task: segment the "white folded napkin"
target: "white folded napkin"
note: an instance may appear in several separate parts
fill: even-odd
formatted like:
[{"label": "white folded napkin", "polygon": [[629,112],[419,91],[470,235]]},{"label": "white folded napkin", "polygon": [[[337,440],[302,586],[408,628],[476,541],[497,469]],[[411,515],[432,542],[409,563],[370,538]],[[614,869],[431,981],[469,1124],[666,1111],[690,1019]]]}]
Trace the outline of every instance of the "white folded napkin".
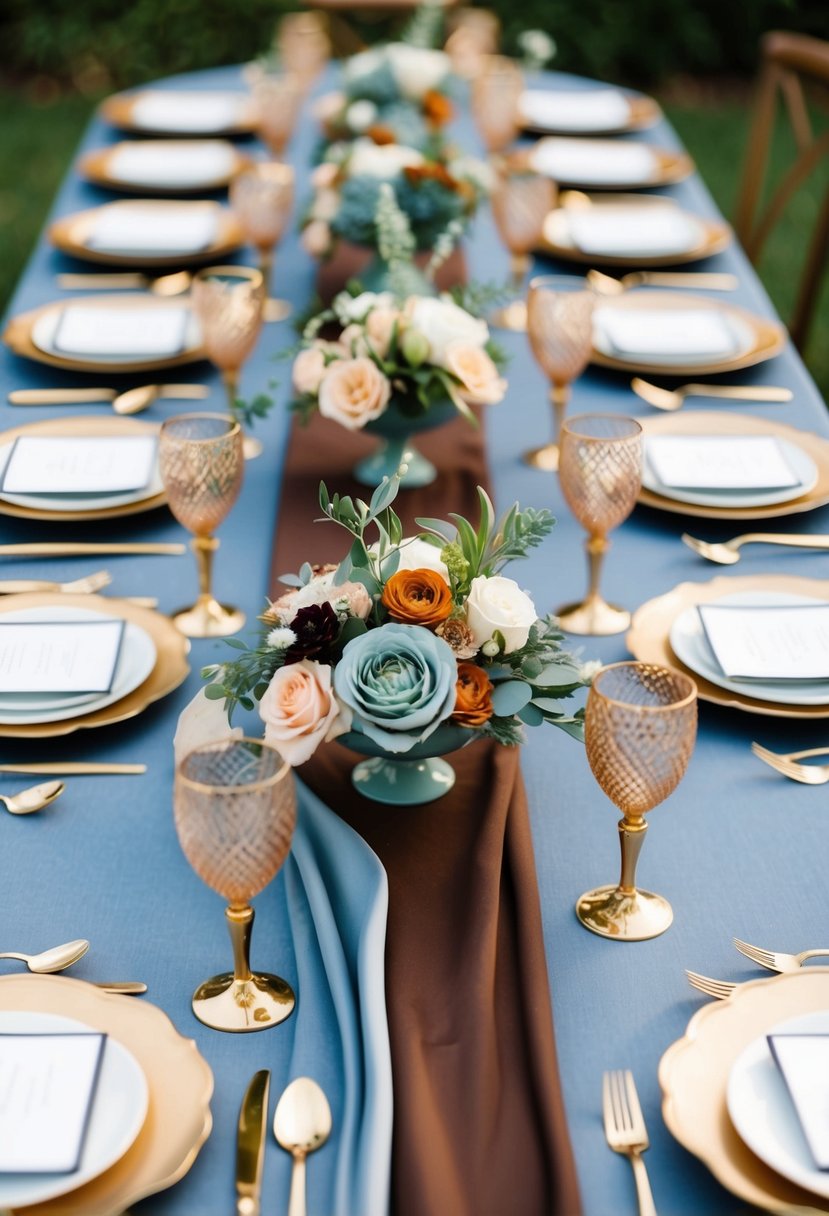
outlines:
[{"label": "white folded napkin", "polygon": [[542,139],[530,153],[531,164],[536,171],[563,182],[586,185],[616,184],[623,185],[646,184],[654,179],[658,162],[653,150],[644,144],[597,140],[562,138]]},{"label": "white folded napkin", "polygon": [[801,604],[777,606],[772,605],[742,606],[719,604],[701,604],[697,609],[713,656],[725,676],[735,681],[821,681],[829,679],[829,604],[818,601],[806,602]]},{"label": "white folded napkin", "polygon": [[653,435],[647,437],[645,444],[646,458],[649,466],[663,487],[675,489],[753,491],[800,487],[800,478],[793,470],[778,439],[774,436],[754,435]]},{"label": "white folded napkin", "polygon": [[528,125],[540,129],[563,130],[580,132],[616,129],[625,125],[630,118],[630,105],[624,94],[614,89],[592,90],[536,90],[524,92],[519,99],[519,113]]},{"label": "white folded napkin", "polygon": [[0,489],[4,494],[87,495],[117,494],[147,489],[156,467],[158,443],[155,435],[128,435],[68,436],[32,435],[18,436],[7,453],[0,449]]},{"label": "white folded napkin", "polygon": [[121,202],[101,211],[85,241],[86,248],[113,254],[160,255],[190,254],[204,251],[215,241],[220,213],[215,204],[208,202],[161,204],[137,202]]},{"label": "white folded napkin", "polygon": [[615,206],[611,204],[602,204],[591,208],[566,210],[568,232],[575,246],[584,253],[609,256],[658,256],[684,252],[695,247],[701,240],[701,225],[672,205]]},{"label": "white folded napkin", "polygon": [[120,145],[109,159],[108,173],[111,178],[129,184],[167,189],[207,187],[214,183],[223,182],[233,171],[237,159],[231,144],[216,140],[162,142],[146,140]]},{"label": "white folded napkin", "polygon": [[243,94],[215,92],[187,92],[150,90],[137,97],[132,108],[132,124],[150,130],[165,130],[191,133],[221,131],[235,126],[242,121],[247,98]]},{"label": "white folded napkin", "polygon": [[829,1170],[829,1105],[826,1079],[829,1074],[829,1034],[770,1034],[767,1038],[770,1051],[784,1080],[815,1164],[821,1170]]},{"label": "white folded napkin", "polygon": [[124,307],[112,308],[68,304],[62,311],[51,344],[55,352],[79,356],[171,357],[184,351],[189,310],[184,304],[171,304],[156,308]]},{"label": "white folded napkin", "polygon": [[739,338],[725,313],[715,308],[683,309],[617,308],[607,304],[594,313],[594,324],[603,339],[602,348],[623,357],[708,360],[736,354],[740,346]]}]

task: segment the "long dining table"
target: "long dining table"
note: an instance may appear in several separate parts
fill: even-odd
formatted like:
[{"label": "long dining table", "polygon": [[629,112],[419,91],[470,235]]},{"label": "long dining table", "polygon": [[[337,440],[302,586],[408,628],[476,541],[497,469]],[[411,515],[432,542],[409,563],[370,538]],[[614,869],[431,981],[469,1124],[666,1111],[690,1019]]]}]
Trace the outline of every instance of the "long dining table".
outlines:
[{"label": "long dining table", "polygon": [[[635,1211],[629,1165],[606,1147],[601,1118],[601,1077],[606,1068],[633,1069],[652,1142],[647,1161],[658,1211],[673,1216],[745,1211],[669,1133],[661,1116],[657,1063],[705,998],[689,989],[683,968],[738,981],[759,974],[732,946],[732,936],[782,949],[802,950],[829,940],[829,914],[822,896],[829,860],[825,797],[819,790],[786,781],[751,756],[752,739],[780,751],[817,746],[828,739],[824,722],[762,717],[701,703],[698,740],[686,777],[654,815],[639,870],[641,883],[668,896],[676,918],[667,934],[650,941],[627,945],[591,935],[576,921],[573,904],[582,891],[617,878],[616,811],[593,780],[581,745],[557,730],[531,729],[520,756],[528,800],[563,1097],[586,1216]],[[261,1034],[222,1035],[198,1023],[189,1006],[194,987],[229,961],[220,900],[194,874],[179,847],[172,818],[173,739],[178,715],[201,685],[200,668],[228,653],[223,642],[193,641],[190,676],[180,688],[129,722],[45,740],[3,739],[0,763],[89,759],[147,763],[144,776],[69,778],[67,793],[49,810],[25,818],[0,815],[0,948],[35,950],[75,937],[89,937],[93,947],[71,973],[79,979],[138,979],[180,1032],[194,1039],[214,1073],[213,1131],[184,1179],[133,1209],[163,1216],[218,1216],[232,1208],[236,1120],[244,1088],[255,1069],[271,1068],[277,1094],[288,1080],[298,1036],[336,1110],[343,1108],[342,1077],[330,1048],[330,1011],[303,1000],[284,873],[257,898],[253,961],[299,985],[300,1007],[285,1024]],[[507,400],[484,411],[484,437],[496,504],[550,507],[558,520],[553,534],[515,574],[544,612],[581,598],[587,583],[582,531],[566,510],[555,476],[527,468],[521,453],[549,439],[551,424],[546,385],[521,334],[500,334],[510,357]],[[242,495],[221,531],[214,586],[244,609],[251,630],[269,592],[270,557],[291,418],[285,409],[290,365],[273,357],[294,340],[290,322],[267,325],[243,374],[243,396],[278,380],[276,409],[256,427],[264,455],[246,465]],[[603,579],[607,599],[633,609],[683,582],[705,582],[721,574],[680,543],[688,518],[639,506],[614,536]],[[694,401],[693,408],[743,410],[829,437],[825,404],[796,351],[788,344],[776,358],[728,378],[738,383],[787,385],[795,394],[790,404],[756,406]],[[81,527],[3,518],[0,540],[186,540],[165,508]],[[113,595],[157,595],[161,612],[172,612],[195,594],[195,567],[188,556],[108,558]],[[2,428],[69,413],[65,408],[22,410],[5,402],[11,388],[91,384],[91,376],[71,375],[18,357],[0,350]],[[624,375],[590,367],[575,385],[570,410],[649,415]],[[56,273],[79,268],[42,237],[9,304],[8,317],[59,298]],[[313,294],[316,267],[291,231],[278,249],[274,290],[302,312]],[[504,280],[509,263],[484,206],[463,242],[470,276],[482,281]],[[763,316],[774,317],[773,306],[735,241],[702,268],[736,274],[740,285],[729,298]],[[736,573],[787,573],[820,578],[828,568],[825,554],[747,549]],[[338,1128],[309,1163],[309,1209],[323,1215],[334,1183]],[[300,202],[306,197],[317,128],[307,108],[289,148]],[[290,1161],[269,1136],[265,1160],[265,1208],[285,1209]],[[54,202],[52,218],[98,204],[109,197],[70,170]],[[3,558],[3,577],[73,578],[87,563],[59,558],[35,562]],[[243,89],[241,71],[228,68],[163,81],[173,89]],[[719,214],[697,173],[662,191],[702,216]],[[624,637],[569,639],[583,658],[610,663],[628,657]],[[778,520],[781,531],[829,531],[829,508]],[[119,135],[98,116],[91,121],[78,154],[113,143]],[[214,370],[202,362],[191,370],[212,389],[207,407],[224,408],[221,385]],[[452,131],[466,149],[479,146],[469,115],[462,108]],[[667,148],[681,145],[665,120],[639,137]],[[736,529],[708,520],[689,528],[723,540]],[[145,415],[154,421],[181,409],[168,402]],[[516,1178],[513,1213],[522,1213],[521,1178]]]}]

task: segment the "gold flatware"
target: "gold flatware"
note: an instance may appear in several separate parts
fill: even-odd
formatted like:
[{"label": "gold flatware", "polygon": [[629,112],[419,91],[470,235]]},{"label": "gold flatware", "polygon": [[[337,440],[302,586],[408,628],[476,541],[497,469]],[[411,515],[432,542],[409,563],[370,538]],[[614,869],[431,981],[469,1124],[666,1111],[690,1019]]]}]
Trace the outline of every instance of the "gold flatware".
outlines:
[{"label": "gold flatware", "polygon": [[91,594],[110,584],[113,578],[108,571],[103,570],[84,577],[65,583],[43,580],[0,580],[0,594],[20,594],[29,592],[46,591],[83,594]]},{"label": "gold flatware", "polygon": [[94,986],[103,991],[115,994],[130,995],[141,995],[147,992],[147,983],[130,981],[124,982],[107,982],[93,981]]},{"label": "gold flatware", "polygon": [[821,785],[829,782],[829,765],[805,765],[797,761],[815,756],[829,754],[829,748],[819,748],[784,754],[775,753],[753,741],[752,753],[784,776],[802,783],[812,785]]},{"label": "gold flatware", "polygon": [[49,974],[61,971],[71,966],[88,952],[90,944],[86,939],[77,939],[31,956],[21,952],[8,952],[0,953],[0,959],[13,959],[25,962],[29,970],[37,974]]},{"label": "gold flatware", "polygon": [[131,389],[117,395],[112,402],[112,408],[115,413],[124,416],[134,415],[146,409],[157,399],[203,399],[210,395],[208,386],[200,384],[174,384],[172,385],[146,385]]},{"label": "gold flatware", "polygon": [[58,274],[57,279],[58,286],[65,290],[119,290],[144,289],[163,297],[170,297],[184,294],[189,290],[192,280],[192,274],[187,271],[179,271],[155,277],[136,272],[112,273],[102,273]]},{"label": "gold flatware", "polygon": [[111,403],[117,395],[117,390],[103,387],[89,388],[21,389],[9,391],[7,399],[10,404],[19,406],[32,405],[53,405],[103,402]]},{"label": "gold flatware", "polygon": [[622,1071],[617,1070],[603,1074],[602,1103],[605,1136],[610,1149],[629,1158],[633,1170],[640,1216],[657,1216],[646,1168],[641,1154],[649,1148],[649,1139],[632,1073],[628,1070]]},{"label": "gold flatware", "polygon": [[123,599],[127,602],[137,606],[152,609],[157,609],[159,601],[157,597],[141,596],[118,596],[117,598]]},{"label": "gold flatware", "polygon": [[273,1125],[274,1135],[280,1146],[293,1156],[293,1164],[288,1216],[306,1216],[305,1191],[306,1155],[322,1146],[330,1135],[332,1123],[330,1107],[326,1097],[319,1085],[308,1077],[299,1077],[290,1083],[281,1096],[276,1108]]},{"label": "gold flatware", "polygon": [[184,543],[125,542],[31,542],[33,543],[0,544],[0,557],[26,558],[31,557],[55,557],[105,555],[182,555],[187,551]]},{"label": "gold flatware", "polygon": [[720,981],[686,969],[685,974],[691,986],[707,995],[719,1000],[728,999],[739,985],[734,982]]},{"label": "gold flatware", "polygon": [[814,949],[800,952],[796,954],[771,951],[759,948],[737,938],[733,938],[733,944],[738,951],[750,960],[771,971],[781,973],[796,971],[809,959],[820,957],[829,957],[829,949]]},{"label": "gold flatware", "polygon": [[672,288],[691,288],[705,290],[733,291],[738,287],[738,279],[733,274],[682,272],[673,273],[654,271],[633,271],[616,278],[592,268],[587,274],[587,279],[596,290],[605,295],[618,295],[637,286],[650,286]]},{"label": "gold flatware", "polygon": [[33,389],[13,390],[8,395],[9,403],[16,406],[65,405],[96,403],[109,403],[114,412],[121,415],[129,415],[141,412],[158,398],[187,400],[207,398],[210,390],[206,385],[193,383],[189,384],[156,384],[139,386],[122,392],[111,388],[81,389]]},{"label": "gold flatware", "polygon": [[146,764],[83,762],[67,761],[65,762],[35,762],[27,764],[0,764],[0,773],[38,775],[137,775],[145,773],[147,769]]},{"label": "gold flatware", "polygon": [[692,396],[734,400],[758,403],[785,403],[793,400],[793,392],[786,387],[768,386],[715,385],[691,383],[669,390],[656,385],[639,377],[634,377],[631,381],[631,387],[635,393],[653,407],[670,412],[680,409],[687,397]]},{"label": "gold flatware", "polygon": [[708,542],[694,537],[686,533],[680,539],[697,554],[715,563],[727,565],[736,564],[740,559],[739,549],[744,545],[750,543],[759,543],[777,545],[786,547],[824,550],[829,549],[829,535],[822,534],[804,535],[765,533],[750,533],[741,535],[723,542]]},{"label": "gold flatware", "polygon": [[26,815],[40,810],[51,803],[64,792],[65,786],[63,782],[57,781],[51,781],[25,789],[12,796],[0,794],[0,801],[10,813],[17,815]]},{"label": "gold flatware", "polygon": [[253,1076],[245,1094],[240,1111],[237,1132],[236,1176],[237,1216],[259,1216],[270,1081],[270,1070],[260,1070]]}]

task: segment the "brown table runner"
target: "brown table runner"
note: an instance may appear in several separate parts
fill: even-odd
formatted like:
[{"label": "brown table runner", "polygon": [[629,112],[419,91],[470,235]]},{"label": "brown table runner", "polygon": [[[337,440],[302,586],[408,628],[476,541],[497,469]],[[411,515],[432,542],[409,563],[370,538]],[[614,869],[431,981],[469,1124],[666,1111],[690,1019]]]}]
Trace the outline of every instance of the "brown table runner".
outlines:
[{"label": "brown table runner", "polygon": [[[297,772],[315,793],[360,833],[382,861],[389,879],[389,914],[386,953],[386,985],[394,1087],[392,1212],[403,1216],[578,1216],[580,1201],[559,1082],[528,809],[516,750],[479,741],[451,758],[458,777],[454,790],[433,804],[411,808],[384,807],[363,798],[350,784],[349,771],[358,758],[335,743],[323,748]],[[316,417],[306,429],[295,425],[288,448],[273,562],[273,592],[279,574],[297,570],[302,562],[338,561],[348,540],[338,527],[310,522],[318,515],[318,482],[324,478],[331,492],[369,494],[351,481],[350,467],[375,442]],[[416,515],[445,516],[450,510],[476,515],[475,486],[487,482],[483,435],[461,420],[418,438],[418,446],[442,470],[434,487],[402,492],[396,505],[408,532]]]}]

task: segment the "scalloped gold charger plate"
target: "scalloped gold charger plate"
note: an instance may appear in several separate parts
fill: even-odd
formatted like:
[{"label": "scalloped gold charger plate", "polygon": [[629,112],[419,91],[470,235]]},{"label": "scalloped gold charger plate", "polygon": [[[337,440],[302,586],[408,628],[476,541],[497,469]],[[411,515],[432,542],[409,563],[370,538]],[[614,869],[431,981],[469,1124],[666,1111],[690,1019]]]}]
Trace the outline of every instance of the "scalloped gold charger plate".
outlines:
[{"label": "scalloped gold charger plate", "polygon": [[77,730],[109,725],[135,717],[151,704],[169,694],[185,680],[190,670],[186,657],[189,647],[188,641],[175,627],[170,619],[155,611],[118,598],[95,595],[78,595],[56,592],[40,592],[5,596],[0,599],[0,615],[28,608],[50,606],[86,608],[109,617],[133,622],[151,637],[156,649],[156,662],[150,675],[142,684],[120,700],[92,712],[65,720],[34,724],[0,725],[0,738],[43,738],[69,734]]},{"label": "scalloped gold charger plate", "polygon": [[68,297],[20,314],[9,321],[2,336],[4,342],[14,354],[66,370],[109,375],[157,370],[181,366],[206,358],[197,327],[187,336],[184,350],[177,354],[159,358],[137,358],[118,360],[110,358],[92,359],[60,353],[51,349],[44,349],[34,342],[33,335],[36,326],[40,326],[45,316],[57,326],[57,318],[63,309],[69,305],[73,307],[149,309],[169,308],[173,303],[187,307],[181,299],[170,300],[151,295],[107,293],[82,297]]},{"label": "scalloped gold charger plate", "polygon": [[819,435],[766,419],[741,413],[710,411],[683,411],[639,418],[645,437],[653,435],[688,436],[715,435],[772,435],[796,445],[812,459],[818,470],[817,481],[809,491],[786,502],[763,506],[722,507],[684,503],[643,487],[638,498],[640,504],[673,513],[701,518],[735,520],[772,518],[809,511],[829,503],[829,440]]},{"label": "scalloped gold charger plate", "polygon": [[0,1005],[6,1010],[62,1014],[76,1019],[118,1040],[132,1053],[146,1076],[149,1088],[149,1107],[146,1121],[131,1148],[112,1167],[82,1187],[54,1199],[22,1209],[30,1216],[117,1216],[136,1201],[170,1187],[188,1172],[212,1128],[210,1101],[213,1090],[213,1074],[192,1040],[181,1036],[164,1012],[146,1000],[108,994],[84,981],[46,975],[13,975],[0,977]]},{"label": "scalloped gold charger plate", "polygon": [[597,365],[629,373],[642,373],[657,376],[685,376],[697,378],[702,375],[716,375],[742,369],[770,359],[780,353],[787,341],[786,330],[781,324],[729,303],[689,293],[658,291],[649,288],[625,292],[621,295],[607,298],[603,305],[614,310],[716,310],[734,318],[736,331],[747,336],[735,353],[704,363],[700,361],[684,363],[679,358],[673,364],[666,361],[649,362],[646,355],[623,358],[598,349],[594,344],[590,361]]},{"label": "scalloped gold charger plate", "polygon": [[233,99],[240,98],[241,104],[236,120],[228,124],[195,130],[190,125],[178,129],[172,116],[169,125],[155,126],[146,125],[136,118],[135,109],[141,98],[150,95],[169,94],[174,111],[176,98],[187,97],[186,91],[152,89],[115,94],[107,98],[101,105],[100,114],[107,121],[122,130],[148,136],[190,138],[236,135],[249,135],[256,131],[258,124],[258,113],[253,99],[242,93],[229,94]]},{"label": "scalloped gold charger plate", "polygon": [[663,1096],[662,1112],[666,1125],[677,1140],[708,1167],[720,1183],[739,1198],[765,1211],[802,1216],[829,1212],[829,1202],[793,1184],[766,1166],[740,1139],[729,1118],[725,1099],[731,1068],[748,1044],[782,1021],[796,1015],[829,1010],[829,967],[810,967],[798,972],[742,983],[728,1000],[710,1002],[693,1016],[682,1039],[669,1046],[659,1064],[659,1080]]},{"label": "scalloped gold charger plate", "polygon": [[[663,186],[678,183],[691,175],[695,168],[693,159],[685,152],[675,152],[667,149],[645,145],[653,155],[653,165],[650,173],[637,180],[595,180],[588,177],[570,178],[566,176],[556,176],[555,181],[560,188],[574,188],[594,191],[625,191]],[[601,144],[608,143],[615,148],[619,146],[615,141],[596,139],[596,158],[601,161]],[[526,154],[522,153],[520,158],[535,168],[532,148]],[[557,140],[582,137],[562,136],[544,137]],[[546,171],[542,168],[535,170],[542,173]]]},{"label": "scalloped gold charger plate", "polygon": [[[90,152],[83,156],[76,167],[80,175],[97,185],[123,193],[169,197],[197,194],[224,188],[228,185],[233,176],[252,163],[252,159],[239,151],[234,145],[228,143],[227,148],[231,154],[230,167],[226,173],[183,184],[165,184],[149,179],[143,182],[124,178],[112,171],[117,156],[123,149],[135,147],[135,141],[122,141],[113,145]],[[173,152],[177,143],[192,144],[194,140],[178,141],[171,139],[162,141],[142,141],[143,144],[161,144]]]},{"label": "scalloped gold charger plate", "polygon": [[[75,416],[67,418],[53,418],[19,426],[0,433],[0,445],[5,445],[22,436],[50,436],[73,437],[141,435],[158,434],[159,424],[131,418],[110,416],[95,417]],[[0,514],[28,519],[76,522],[90,520],[117,518],[157,508],[167,502],[164,491],[114,506],[99,506],[94,509],[59,510],[32,507],[10,502],[0,496]]]},{"label": "scalloped gold charger plate", "polygon": [[594,128],[574,128],[571,124],[559,127],[552,124],[540,123],[523,113],[519,105],[520,124],[523,130],[541,135],[561,135],[596,136],[619,134],[647,129],[656,124],[662,117],[662,110],[654,98],[646,95],[624,93],[628,109],[627,117],[619,124],[601,125]]},{"label": "scalloped gold charger plate", "polygon": [[238,218],[228,209],[214,202],[141,199],[140,206],[155,212],[159,229],[163,229],[166,214],[173,210],[181,212],[191,208],[212,208],[216,216],[216,233],[210,244],[201,250],[178,251],[159,253],[119,253],[97,250],[89,246],[88,242],[99,220],[117,209],[132,208],[138,205],[138,200],[119,200],[62,217],[50,226],[47,235],[56,248],[75,258],[108,266],[176,268],[186,265],[215,261],[237,250],[245,241],[244,232]]},{"label": "scalloped gold charger plate", "polygon": [[628,650],[636,660],[680,669],[693,678],[697,685],[700,700],[754,714],[782,718],[829,719],[829,703],[813,706],[774,703],[717,686],[681,662],[670,645],[670,630],[675,620],[690,607],[703,603],[711,603],[725,596],[741,592],[772,591],[829,600],[829,580],[819,580],[787,575],[756,575],[742,577],[720,576],[706,583],[682,583],[663,595],[646,602],[634,612],[631,628],[626,637]]}]

